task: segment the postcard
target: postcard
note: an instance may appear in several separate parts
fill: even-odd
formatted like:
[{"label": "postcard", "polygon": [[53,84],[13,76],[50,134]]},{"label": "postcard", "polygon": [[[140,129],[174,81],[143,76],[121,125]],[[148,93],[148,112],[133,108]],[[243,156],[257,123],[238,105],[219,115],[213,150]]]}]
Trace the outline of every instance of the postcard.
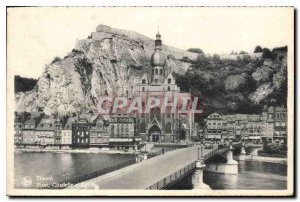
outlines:
[{"label": "postcard", "polygon": [[294,7],[7,7],[7,195],[12,196],[290,196],[294,194]]}]

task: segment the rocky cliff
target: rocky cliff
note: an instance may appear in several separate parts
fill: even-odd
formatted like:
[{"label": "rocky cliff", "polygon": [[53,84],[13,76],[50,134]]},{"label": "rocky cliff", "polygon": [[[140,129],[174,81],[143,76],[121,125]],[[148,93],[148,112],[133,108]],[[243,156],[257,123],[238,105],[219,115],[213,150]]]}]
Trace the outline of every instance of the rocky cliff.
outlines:
[{"label": "rocky cliff", "polygon": [[[96,30],[86,39],[77,41],[74,49],[66,56],[62,59],[55,59],[52,63],[47,65],[33,90],[26,92],[19,92],[15,94],[15,104],[17,112],[35,112],[39,107],[43,109],[45,114],[52,114],[67,115],[75,112],[80,113],[91,111],[96,104],[98,97],[105,96],[132,96],[132,90],[143,74],[151,71],[150,57],[154,50],[154,40],[139,34],[135,32],[111,28],[107,26],[99,25]],[[182,75],[191,64],[181,60],[185,57],[192,61],[197,58],[197,54],[189,52],[163,45],[163,50],[167,58],[167,63],[166,68],[169,73],[171,69]]]}]

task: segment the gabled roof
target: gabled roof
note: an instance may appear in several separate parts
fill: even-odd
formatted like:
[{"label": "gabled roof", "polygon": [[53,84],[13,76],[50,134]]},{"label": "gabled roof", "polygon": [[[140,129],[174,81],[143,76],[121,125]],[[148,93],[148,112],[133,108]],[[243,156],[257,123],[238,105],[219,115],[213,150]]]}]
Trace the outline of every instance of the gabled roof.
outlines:
[{"label": "gabled roof", "polygon": [[72,128],[72,123],[75,123],[75,120],[76,122],[78,117],[76,116],[72,117],[69,117],[64,127],[62,128],[66,130],[71,130]]},{"label": "gabled roof", "polygon": [[52,131],[56,129],[55,124],[56,119],[52,116],[47,117],[49,118],[42,118],[40,122],[38,124],[35,130],[40,131]]}]

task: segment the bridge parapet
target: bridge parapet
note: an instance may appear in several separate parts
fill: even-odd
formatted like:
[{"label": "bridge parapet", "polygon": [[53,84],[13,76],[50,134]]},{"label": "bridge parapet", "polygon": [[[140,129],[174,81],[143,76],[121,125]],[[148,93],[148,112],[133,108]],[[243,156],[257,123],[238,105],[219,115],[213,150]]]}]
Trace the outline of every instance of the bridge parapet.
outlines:
[{"label": "bridge parapet", "polygon": [[194,172],[196,166],[196,162],[192,162],[194,163],[191,163],[164,178],[152,185],[146,188],[146,189],[155,190],[161,189],[165,189],[173,185],[177,182],[181,180],[190,174]]}]

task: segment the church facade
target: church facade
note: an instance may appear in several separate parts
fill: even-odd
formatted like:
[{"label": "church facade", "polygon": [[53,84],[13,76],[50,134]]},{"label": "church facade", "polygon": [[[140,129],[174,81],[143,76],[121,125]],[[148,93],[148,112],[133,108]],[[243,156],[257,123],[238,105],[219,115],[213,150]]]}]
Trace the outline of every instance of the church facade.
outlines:
[{"label": "church facade", "polygon": [[[142,140],[152,142],[177,142],[183,140],[188,140],[193,132],[194,119],[194,115],[190,105],[186,107],[186,112],[182,114],[181,108],[183,103],[178,102],[175,111],[172,110],[172,106],[167,106],[166,111],[162,114],[161,105],[152,107],[148,113],[143,110],[143,113],[139,113],[137,116],[137,129],[142,139]],[[169,73],[166,72],[166,65],[167,61],[162,49],[162,42],[160,33],[156,33],[155,50],[151,57],[151,62],[152,70],[150,74],[144,74],[138,84],[135,86],[134,97],[140,97],[142,101],[142,106],[145,110],[148,97],[161,100],[167,97],[169,103],[173,103],[175,99],[184,97],[188,100],[191,100],[191,94],[180,92],[180,88],[176,84],[176,82],[172,74],[173,70]]]}]

